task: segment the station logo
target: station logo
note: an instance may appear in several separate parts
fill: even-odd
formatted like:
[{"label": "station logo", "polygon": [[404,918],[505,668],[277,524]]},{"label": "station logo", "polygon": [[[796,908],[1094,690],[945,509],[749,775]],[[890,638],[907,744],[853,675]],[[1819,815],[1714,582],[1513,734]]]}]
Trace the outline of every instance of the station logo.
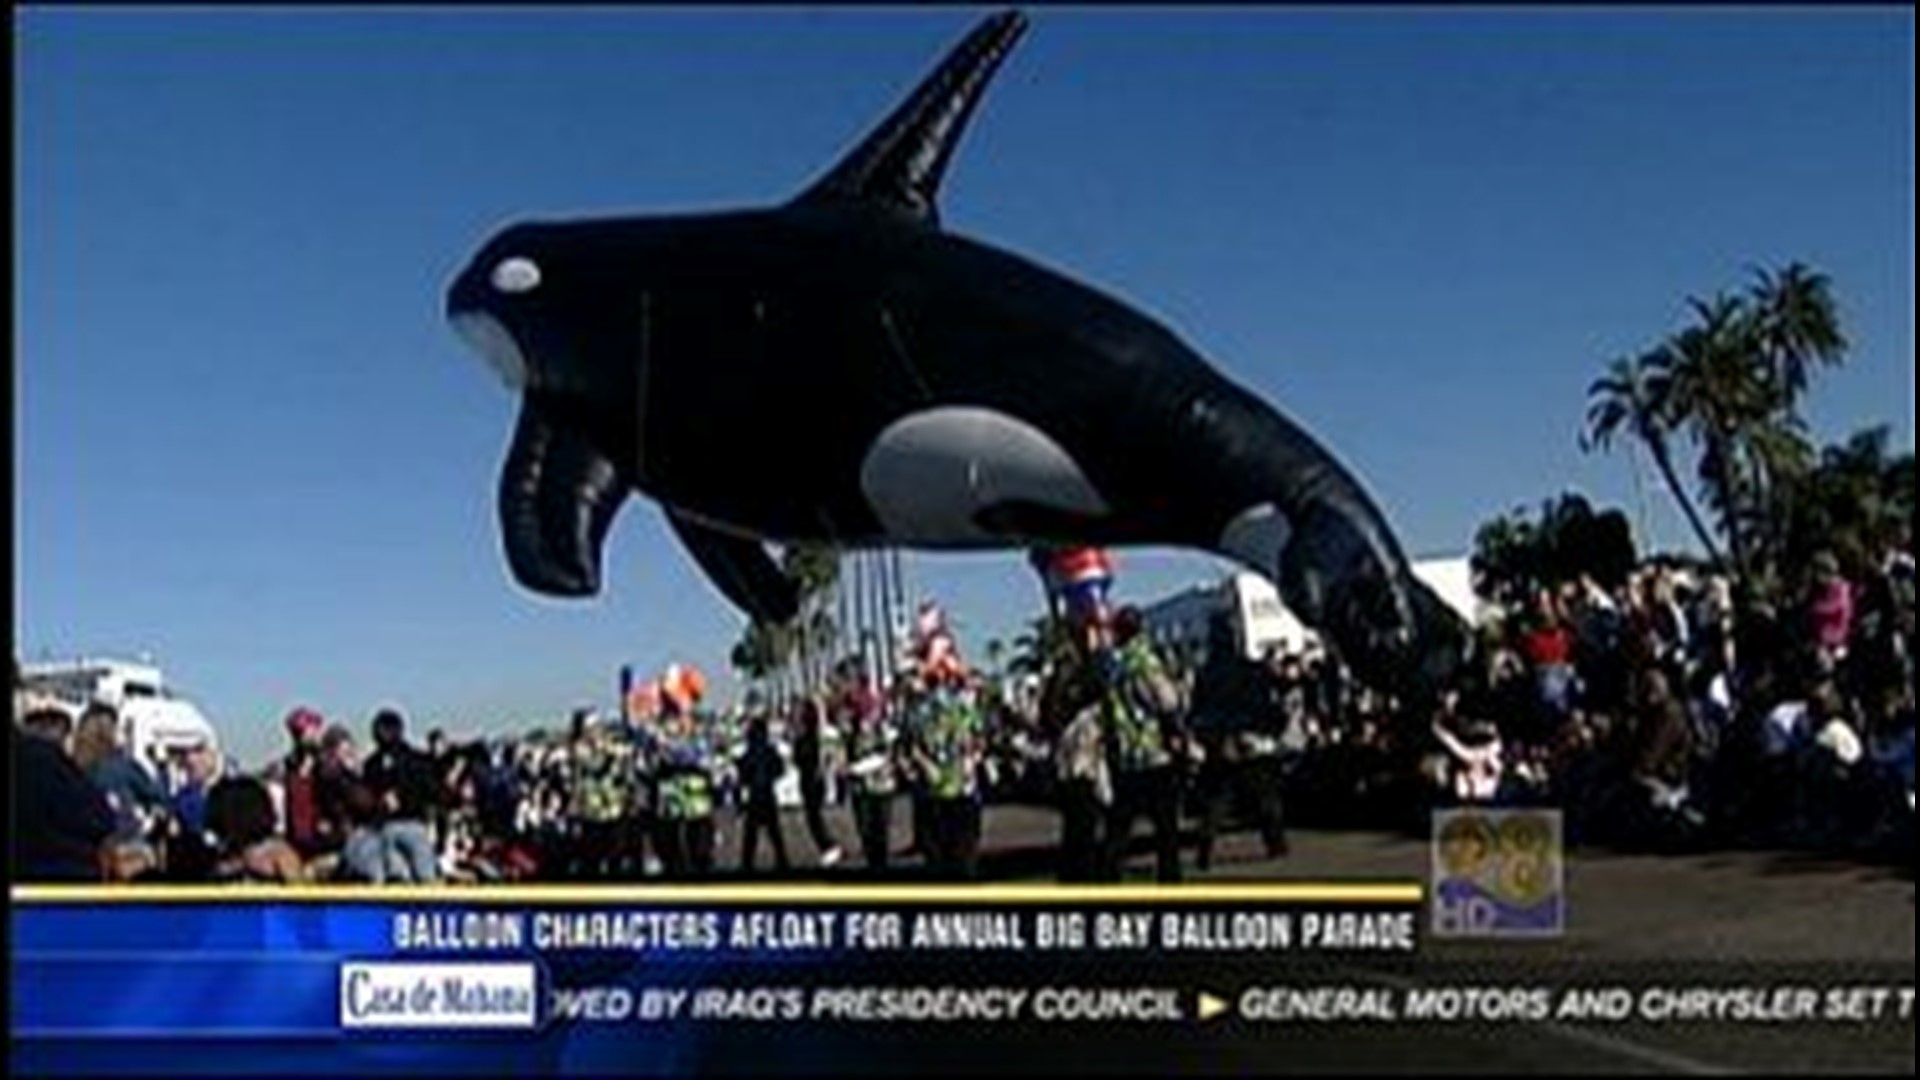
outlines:
[{"label": "station logo", "polygon": [[1433,824],[1433,932],[1436,938],[1553,938],[1564,934],[1566,911],[1563,819],[1558,811],[1468,809],[1436,812]]}]

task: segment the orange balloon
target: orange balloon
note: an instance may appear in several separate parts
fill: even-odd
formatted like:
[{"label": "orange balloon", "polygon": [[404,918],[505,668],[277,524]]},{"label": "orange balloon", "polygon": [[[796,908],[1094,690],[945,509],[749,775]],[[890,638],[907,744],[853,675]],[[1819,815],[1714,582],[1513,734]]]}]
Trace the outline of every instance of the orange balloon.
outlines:
[{"label": "orange balloon", "polygon": [[660,681],[661,692],[681,709],[691,708],[704,698],[707,687],[705,677],[697,668],[676,663],[669,666]]}]

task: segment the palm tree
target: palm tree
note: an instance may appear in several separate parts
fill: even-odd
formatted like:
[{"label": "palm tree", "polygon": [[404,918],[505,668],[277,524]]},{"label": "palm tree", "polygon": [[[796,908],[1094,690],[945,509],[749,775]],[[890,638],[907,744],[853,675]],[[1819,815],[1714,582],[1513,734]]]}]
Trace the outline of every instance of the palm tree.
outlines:
[{"label": "palm tree", "polygon": [[1689,302],[1696,321],[1669,340],[1660,350],[1668,382],[1668,423],[1688,428],[1701,451],[1699,473],[1710,504],[1720,519],[1736,573],[1745,574],[1753,568],[1747,528],[1762,500],[1749,449],[1757,431],[1773,421],[1766,375],[1759,363],[1758,325],[1743,299],[1722,294],[1709,301],[1694,299]]},{"label": "palm tree", "polygon": [[1644,444],[1700,541],[1715,562],[1725,564],[1702,517],[1678,479],[1671,439],[1684,430],[1699,453],[1697,468],[1700,489],[1727,545],[1732,571],[1759,590],[1788,578],[1805,523],[1796,503],[1815,494],[1807,479],[1821,467],[1799,407],[1816,371],[1842,363],[1847,348],[1829,278],[1798,262],[1774,272],[1759,270],[1745,293],[1690,300],[1691,322],[1639,360],[1616,360],[1591,387],[1582,444],[1586,450],[1605,449],[1624,430]]},{"label": "palm tree", "polygon": [[1481,599],[1508,609],[1521,607],[1539,586],[1540,570],[1536,553],[1538,549],[1538,529],[1523,511],[1516,510],[1485,523],[1477,530],[1470,565],[1474,590]]},{"label": "palm tree", "polygon": [[768,682],[777,679],[786,663],[791,646],[790,636],[783,627],[755,620],[749,623],[730,653],[730,662],[752,686],[765,690]]},{"label": "palm tree", "polygon": [[1753,418],[1746,437],[1757,492],[1748,527],[1768,565],[1781,568],[1786,557],[1788,524],[1794,517],[1793,501],[1816,464],[1816,454],[1799,407],[1817,369],[1841,365],[1848,345],[1841,328],[1829,278],[1796,261],[1776,273],[1758,270],[1746,296],[1757,364],[1764,387],[1766,416]]},{"label": "palm tree", "polygon": [[1803,420],[1791,415],[1777,415],[1769,419],[1762,418],[1749,425],[1745,433],[1746,449],[1754,477],[1755,495],[1745,527],[1760,562],[1773,569],[1781,568],[1788,546],[1787,525],[1794,515],[1794,504],[1819,461]]},{"label": "palm tree", "polygon": [[1843,363],[1848,344],[1841,327],[1829,277],[1795,261],[1776,273],[1758,269],[1748,294],[1756,326],[1758,345],[1777,409],[1788,415],[1797,415],[1798,405],[1818,367],[1834,367]]},{"label": "palm tree", "polygon": [[[1836,553],[1850,574],[1869,570],[1885,544],[1895,537],[1902,522],[1911,522],[1911,454],[1896,460],[1888,454],[1889,429],[1882,427],[1856,433],[1847,443],[1825,447],[1816,465],[1794,483],[1789,518],[1781,524],[1783,581],[1787,585],[1795,584],[1817,551]],[[1907,484],[1904,508],[1898,486],[1903,462]]]},{"label": "palm tree", "polygon": [[1911,451],[1894,460],[1883,475],[1882,490],[1884,500],[1890,509],[1892,517],[1892,525],[1897,528],[1903,524],[1910,530],[1915,508],[1915,455]]},{"label": "palm tree", "polygon": [[1605,452],[1622,431],[1631,432],[1646,449],[1667,488],[1711,560],[1717,564],[1724,561],[1715,540],[1681,482],[1672,458],[1668,413],[1672,381],[1660,353],[1636,358],[1618,357],[1609,365],[1608,373],[1588,388],[1589,407],[1581,439],[1583,452]]},{"label": "palm tree", "polygon": [[1014,675],[1044,676],[1072,659],[1074,647],[1070,629],[1064,621],[1047,615],[1030,621],[1028,630],[1015,639],[1006,669]]},{"label": "palm tree", "polygon": [[831,590],[840,575],[840,551],[831,545],[814,543],[792,545],[783,555],[784,568],[799,585],[804,604],[816,602]]},{"label": "palm tree", "polygon": [[824,656],[831,648],[834,626],[829,603],[840,574],[840,555],[836,548],[823,544],[794,544],[783,553],[783,568],[798,586],[801,607],[790,632],[800,668],[800,681],[805,692],[812,693],[820,685]]}]

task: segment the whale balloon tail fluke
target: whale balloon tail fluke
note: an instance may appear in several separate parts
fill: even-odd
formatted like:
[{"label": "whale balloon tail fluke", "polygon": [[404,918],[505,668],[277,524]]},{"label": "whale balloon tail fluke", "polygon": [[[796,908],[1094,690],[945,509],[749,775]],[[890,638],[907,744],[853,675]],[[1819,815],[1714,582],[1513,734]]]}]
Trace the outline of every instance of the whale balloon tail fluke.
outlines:
[{"label": "whale balloon tail fluke", "polygon": [[602,551],[611,525],[627,495],[628,484],[613,464],[570,426],[554,422],[538,400],[526,395],[501,476],[498,503],[502,540],[513,577],[523,586],[542,595],[583,598],[598,593],[601,582]]},{"label": "whale balloon tail fluke", "polygon": [[1275,580],[1287,604],[1332,645],[1337,655],[1364,684],[1393,695],[1415,712],[1429,708],[1456,681],[1465,665],[1470,636],[1463,620],[1411,569],[1376,511],[1360,497],[1331,499],[1304,509],[1278,563]]},{"label": "whale balloon tail fluke", "polygon": [[998,68],[1026,30],[1029,21],[1018,10],[1007,10],[984,19],[899,106],[838,163],[799,197],[800,202],[849,200],[884,205],[931,224],[938,224],[937,197],[941,180],[971,116]]},{"label": "whale balloon tail fluke", "polygon": [[1409,590],[1413,616],[1412,637],[1405,650],[1402,697],[1417,710],[1430,711],[1445,691],[1458,689],[1472,659],[1473,639],[1469,625],[1424,581],[1410,576]]},{"label": "whale balloon tail fluke", "polygon": [[1301,428],[1262,401],[1237,388],[1227,388],[1199,400],[1190,408],[1192,473],[1217,477],[1199,521],[1228,521],[1216,538],[1195,543],[1269,578],[1289,611],[1319,636],[1362,683],[1412,703],[1432,700],[1464,664],[1468,634],[1460,618],[1415,574],[1386,519],[1356,478]]}]

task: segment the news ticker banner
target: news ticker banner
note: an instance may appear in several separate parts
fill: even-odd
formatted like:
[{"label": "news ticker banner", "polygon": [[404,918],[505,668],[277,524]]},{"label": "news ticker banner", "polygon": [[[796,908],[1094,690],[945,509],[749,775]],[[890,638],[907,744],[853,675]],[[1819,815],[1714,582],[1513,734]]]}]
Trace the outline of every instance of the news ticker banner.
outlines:
[{"label": "news ticker banner", "polygon": [[[1417,883],[1163,887],[893,886],[282,888],[245,887],[17,888],[13,891],[12,1032],[16,1051],[39,1072],[117,1070],[135,1062],[182,1061],[203,1072],[277,1068],[330,1072],[393,1067],[551,1070],[684,1072],[716,1068],[750,1028],[782,1047],[773,1062],[832,1061],[858,1051],[845,1037],[879,1029],[969,1028],[975,1033],[1045,1033],[1056,1048],[1067,1029],[1200,1027],[1217,1021],[1233,1006],[1209,980],[1226,960],[1413,955],[1419,948],[1425,890]],[[1194,962],[1178,972],[1164,966],[1175,957]]]},{"label": "news ticker banner", "polygon": [[1420,883],[1087,888],[810,886],[582,888],[16,888],[12,894],[11,1021],[15,1062],[31,1074],[175,1071],[214,1074],[456,1071],[894,1075],[903,1067],[1038,1075],[1073,1066],[1136,1075],[1261,1072],[1421,1061],[1505,1071],[1483,1056],[1489,1031],[1517,1068],[1549,1067],[1569,1050],[1541,1032],[1714,1026],[1841,1031],[1912,1047],[1912,957],[1878,970],[1567,968],[1527,962],[1527,941],[1491,968],[1436,959],[1429,929],[1458,918]]}]

